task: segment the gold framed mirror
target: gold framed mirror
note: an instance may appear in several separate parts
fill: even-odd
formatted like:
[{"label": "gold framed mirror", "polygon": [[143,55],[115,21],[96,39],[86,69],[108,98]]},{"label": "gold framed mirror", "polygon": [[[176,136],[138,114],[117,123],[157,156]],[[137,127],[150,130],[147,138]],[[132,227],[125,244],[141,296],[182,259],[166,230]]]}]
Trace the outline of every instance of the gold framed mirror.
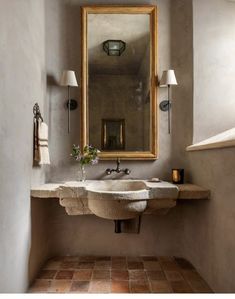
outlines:
[{"label": "gold framed mirror", "polygon": [[101,150],[99,157],[103,159],[113,159],[120,158],[130,160],[156,160],[158,154],[157,107],[157,15],[155,6],[115,6],[82,6],[82,85],[81,114],[81,146],[91,144]]}]

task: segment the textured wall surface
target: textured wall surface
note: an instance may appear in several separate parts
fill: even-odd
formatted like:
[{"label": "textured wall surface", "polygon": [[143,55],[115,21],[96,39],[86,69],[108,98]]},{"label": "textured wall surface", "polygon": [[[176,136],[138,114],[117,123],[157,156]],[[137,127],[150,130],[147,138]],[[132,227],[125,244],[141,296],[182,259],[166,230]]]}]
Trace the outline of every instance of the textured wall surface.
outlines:
[{"label": "textured wall surface", "polygon": [[[235,152],[232,148],[201,151],[187,154],[190,160],[190,170],[192,177],[192,181],[211,190],[211,200],[207,202],[185,206],[183,214],[184,224],[183,238],[184,254],[196,267],[214,290],[218,292],[235,292],[235,286],[234,274],[235,270],[235,241],[234,237],[235,217],[235,188],[234,181],[235,173],[234,168]],[[210,135],[230,128],[235,127],[234,111],[235,107],[235,90],[233,81],[235,68],[234,50],[235,42],[234,37],[235,3],[231,1],[216,0],[194,0],[193,4],[194,30],[194,140],[201,140]]]},{"label": "textured wall surface", "polygon": [[[76,178],[76,173],[77,165],[71,160],[69,155],[73,143],[79,144],[80,100],[80,88],[73,88],[72,92],[79,103],[79,108],[72,112],[72,120],[71,125],[72,131],[70,135],[67,134],[67,112],[64,106],[66,99],[66,89],[56,86],[64,67],[73,69],[77,72],[77,76],[80,77],[80,62],[81,56],[80,49],[81,45],[80,40],[80,27],[81,29],[80,8],[81,5],[102,4],[121,4],[124,2],[111,0],[102,2],[98,1],[80,1],[52,0],[46,2],[46,12],[47,52],[47,71],[50,76],[52,84],[47,96],[48,101],[50,104],[50,116],[51,120],[50,133],[50,146],[52,162],[51,171],[47,179],[49,181],[62,181],[66,179],[72,179]],[[132,170],[131,177],[136,178],[149,178],[154,176],[158,176],[165,179],[170,177],[171,167],[171,138],[167,132],[167,113],[159,113],[159,144],[161,151],[159,155],[160,159],[154,162],[150,161],[128,161],[122,162],[124,168],[129,168]],[[166,0],[153,1],[136,1],[135,4],[152,4],[157,5],[159,10],[158,25],[158,69],[160,75],[163,69],[168,69],[171,64],[170,58],[171,54],[170,31],[170,1]],[[87,177],[91,179],[104,177],[106,168],[114,166],[113,161],[102,161],[96,166],[87,169]],[[159,90],[159,100],[163,100],[167,94],[166,88],[164,88]],[[129,0],[124,4],[133,4],[133,1]]]},{"label": "textured wall surface", "polygon": [[[72,131],[70,135],[67,134],[67,115],[64,105],[66,98],[66,90],[56,85],[61,74],[63,68],[75,69],[79,78],[80,70],[80,5],[96,4],[98,1],[64,1],[52,0],[46,2],[46,42],[47,72],[50,76],[51,86],[47,95],[47,99],[50,104],[50,149],[52,161],[51,170],[47,177],[47,181],[62,181],[76,178],[77,165],[70,160],[69,154],[73,143],[79,143],[79,109],[72,112]],[[180,208],[170,212],[168,216],[144,217],[140,235],[115,235],[112,221],[100,219],[95,216],[84,216],[74,217],[66,215],[64,209],[52,205],[51,231],[52,251],[59,254],[77,253],[100,254],[133,254],[168,254],[182,255],[180,234],[181,229],[180,214]],[[172,28],[174,28],[174,51],[181,51],[179,60],[176,66],[176,73],[180,78],[184,78],[183,72],[187,71],[188,76],[192,68],[190,59],[184,60],[186,50],[182,49],[186,47],[191,49],[191,39],[184,41],[183,37],[191,35],[190,26],[192,22],[184,23],[185,18],[191,20],[191,2],[185,1],[174,1],[173,7],[178,16],[171,15],[171,2],[164,0],[144,2],[157,5],[159,11],[158,20],[158,70],[160,75],[164,69],[171,67]],[[128,167],[132,170],[131,177],[136,178],[148,178],[156,176],[166,179],[170,177],[173,148],[171,142],[172,135],[168,135],[167,124],[167,114],[160,112],[159,117],[160,151],[159,160],[154,161],[122,161],[122,167]],[[87,178],[105,178],[105,169],[116,165],[113,161],[101,161],[98,165],[87,169]],[[179,89],[175,95],[174,100],[184,101],[185,93],[191,86],[187,87],[188,82],[183,89]],[[178,108],[178,118],[190,118],[187,108],[182,111]],[[159,89],[159,101],[165,99],[167,89]],[[80,90],[73,87],[72,94],[80,101]],[[182,42],[176,47],[177,39],[176,35],[182,33]],[[175,138],[175,151],[180,145],[181,139]],[[187,137],[188,128],[182,127],[181,133]],[[104,1],[105,4],[119,4],[121,1]],[[125,4],[133,4],[132,1],[125,1]],[[144,4],[141,1],[135,3]],[[118,247],[113,245],[118,243]],[[113,178],[117,177],[114,173]],[[177,53],[173,54],[177,57]]]},{"label": "textured wall surface", "polygon": [[[27,0],[0,0],[0,21],[0,101],[1,105],[0,112],[0,191],[0,263],[1,267],[0,282],[0,292],[24,292],[28,285],[29,255],[31,243],[31,223],[30,184],[44,182],[44,171],[38,168],[32,171],[33,143],[33,117],[32,110],[34,104],[37,100],[44,115],[45,78],[45,36],[44,1]],[[35,259],[35,265],[42,262],[45,253],[42,242],[41,251]]]},{"label": "textured wall surface", "polygon": [[144,215],[141,220],[141,227],[140,234],[130,234],[126,233],[118,234],[114,234],[114,222],[110,220],[99,218],[94,215],[86,216],[68,216],[63,207],[59,206],[58,201],[52,199],[50,209],[51,220],[50,227],[50,234],[51,254],[55,256],[60,255],[122,255],[134,256],[143,255],[172,255],[181,256],[181,241],[180,236],[182,228],[181,225],[181,207],[174,208],[169,214],[162,216]]},{"label": "textured wall surface", "polygon": [[195,85],[194,94],[194,143],[210,137],[231,128],[235,126],[234,117],[234,110],[235,106],[234,101],[235,87],[234,83],[235,73],[235,61],[234,57],[235,49],[235,5],[234,1],[224,0],[206,0],[208,1],[199,0],[194,2],[194,13],[193,17],[194,27],[194,81]]}]

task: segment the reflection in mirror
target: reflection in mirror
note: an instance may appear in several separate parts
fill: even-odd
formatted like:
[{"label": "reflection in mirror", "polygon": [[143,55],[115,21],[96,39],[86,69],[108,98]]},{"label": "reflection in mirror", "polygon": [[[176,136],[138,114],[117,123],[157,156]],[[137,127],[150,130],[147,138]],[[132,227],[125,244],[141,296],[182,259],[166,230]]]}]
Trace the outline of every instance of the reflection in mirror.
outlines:
[{"label": "reflection in mirror", "polygon": [[102,122],[102,145],[101,149],[107,151],[113,150],[114,151],[124,150],[125,148],[125,120],[123,119],[120,120],[116,119],[103,119]]},{"label": "reflection in mirror", "polygon": [[84,42],[83,47],[83,104],[85,108],[83,108],[83,140],[102,150],[100,157],[109,158],[121,157],[130,158],[156,158],[156,88],[155,84],[156,74],[156,40],[155,7],[151,6],[143,7],[104,7],[85,7],[83,11],[83,38]]},{"label": "reflection in mirror", "polygon": [[[150,21],[149,15],[111,14],[89,14],[88,19],[88,54],[89,76],[89,131],[90,143],[96,147],[106,151],[113,150],[142,151],[150,150],[149,146],[150,104],[149,100],[150,78],[150,50],[149,46],[150,40]],[[113,134],[108,136],[109,140],[103,140],[107,135],[102,133],[103,127],[102,120],[107,118],[118,119],[123,119],[126,139],[125,145],[120,143],[120,133],[115,132],[115,122],[105,123],[106,130],[113,130]],[[119,131],[119,125],[116,121],[116,130]],[[103,42],[106,46],[104,50]]]}]

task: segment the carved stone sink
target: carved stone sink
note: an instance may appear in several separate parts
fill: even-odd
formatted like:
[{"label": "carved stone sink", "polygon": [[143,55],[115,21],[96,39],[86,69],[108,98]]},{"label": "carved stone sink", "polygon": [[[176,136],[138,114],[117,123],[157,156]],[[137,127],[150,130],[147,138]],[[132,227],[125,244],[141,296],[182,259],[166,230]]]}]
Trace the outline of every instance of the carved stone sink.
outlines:
[{"label": "carved stone sink", "polygon": [[97,181],[93,184],[89,185],[86,189],[87,190],[88,204],[89,209],[96,215],[100,217],[113,220],[134,218],[136,216],[144,212],[147,206],[147,201],[149,197],[149,189],[143,181],[121,180],[111,180],[107,181]]},{"label": "carved stone sink", "polygon": [[33,197],[46,198],[58,198],[61,206],[64,207],[68,215],[87,215],[94,214],[103,218],[115,220],[132,218],[140,214],[147,214],[164,215],[172,208],[176,206],[178,196],[178,186],[163,181],[157,182],[145,180],[136,180],[130,179],[128,180],[88,180],[84,182],[71,181],[55,184],[46,184],[30,192]]}]

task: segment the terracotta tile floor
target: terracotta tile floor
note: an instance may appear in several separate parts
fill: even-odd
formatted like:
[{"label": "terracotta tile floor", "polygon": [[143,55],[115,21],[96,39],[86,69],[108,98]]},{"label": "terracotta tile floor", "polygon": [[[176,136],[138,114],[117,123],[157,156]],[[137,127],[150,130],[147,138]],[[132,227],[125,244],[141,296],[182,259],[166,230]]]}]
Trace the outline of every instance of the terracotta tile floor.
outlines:
[{"label": "terracotta tile floor", "polygon": [[136,257],[119,257],[97,256],[82,256],[80,257],[64,257],[54,258],[48,261],[41,271],[29,290],[30,293],[211,293],[212,291],[205,281],[203,280],[192,265],[184,259],[175,257],[152,257],[148,256]]}]

